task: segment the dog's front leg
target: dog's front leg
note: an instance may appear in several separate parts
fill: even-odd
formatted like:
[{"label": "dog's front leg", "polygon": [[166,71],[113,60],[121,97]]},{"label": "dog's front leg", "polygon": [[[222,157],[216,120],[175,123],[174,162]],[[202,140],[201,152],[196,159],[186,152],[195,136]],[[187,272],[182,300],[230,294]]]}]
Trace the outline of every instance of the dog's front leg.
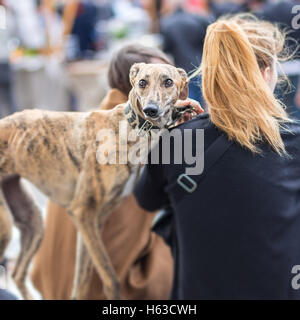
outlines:
[{"label": "dog's front leg", "polygon": [[[101,233],[103,224],[102,217],[104,217],[103,209],[93,208],[93,210],[86,208],[88,207],[77,208],[77,209],[73,211],[73,215],[74,221],[81,235],[85,245],[87,248],[94,265],[102,281],[103,285],[103,289],[107,299],[117,300],[120,299],[120,293],[119,282],[116,274],[112,265],[104,244],[102,240]],[[77,296],[77,293],[74,294]]]},{"label": "dog's front leg", "polygon": [[76,261],[75,268],[74,281],[71,299],[76,300],[82,300],[87,299],[88,291],[90,286],[90,282],[92,270],[92,265],[93,267],[92,261],[87,249],[84,244],[80,232],[77,235],[77,240]]}]

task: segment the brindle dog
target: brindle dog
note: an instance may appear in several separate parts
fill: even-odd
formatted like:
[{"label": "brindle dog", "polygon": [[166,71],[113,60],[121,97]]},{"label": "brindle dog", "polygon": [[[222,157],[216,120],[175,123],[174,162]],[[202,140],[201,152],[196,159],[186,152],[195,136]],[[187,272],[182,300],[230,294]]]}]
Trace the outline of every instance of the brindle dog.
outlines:
[{"label": "brindle dog", "polygon": [[11,232],[13,222],[21,231],[21,251],[12,276],[24,299],[29,299],[30,295],[25,284],[28,267],[33,256],[38,248],[43,236],[43,226],[41,217],[38,209],[19,181],[22,176],[31,182],[53,201],[68,210],[79,233],[74,286],[72,295],[74,299],[81,299],[85,297],[92,264],[93,263],[102,280],[105,293],[108,299],[120,299],[120,290],[117,277],[101,238],[102,227],[109,213],[120,203],[124,186],[138,165],[124,164],[98,164],[96,156],[98,146],[97,134],[100,129],[112,129],[118,140],[119,136],[119,122],[127,117],[129,123],[128,132],[141,126],[141,122],[163,128],[172,120],[172,111],[177,99],[185,100],[188,94],[188,81],[185,71],[165,64],[134,64],[130,72],[130,79],[132,87],[127,104],[117,106],[109,111],[96,111],[84,113],[70,112],[57,112],[34,110],[27,110],[10,116],[0,120],[0,179],[1,183],[0,194],[0,261],[11,238]]}]

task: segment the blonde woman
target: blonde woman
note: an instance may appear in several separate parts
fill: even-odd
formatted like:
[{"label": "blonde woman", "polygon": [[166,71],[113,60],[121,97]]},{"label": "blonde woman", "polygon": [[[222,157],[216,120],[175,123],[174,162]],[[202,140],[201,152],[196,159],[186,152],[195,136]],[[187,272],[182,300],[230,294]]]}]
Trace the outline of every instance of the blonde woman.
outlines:
[{"label": "blonde woman", "polygon": [[[190,129],[195,136],[196,129],[204,129],[204,143],[205,153],[204,174],[200,180],[198,176],[188,176],[179,184],[177,179],[185,170],[188,164],[147,165],[135,191],[135,195],[140,205],[148,210],[155,210],[169,203],[173,207],[177,242],[176,257],[175,297],[181,299],[300,299],[300,126],[291,120],[273,94],[277,79],[276,64],[284,49],[284,35],[273,25],[248,15],[239,15],[228,18],[223,18],[209,26],[206,35],[201,69],[203,92],[209,111],[208,116],[200,116],[178,127],[181,131]],[[215,162],[206,156],[212,147],[224,149]],[[194,137],[184,143],[195,151],[197,146]],[[216,147],[216,141],[223,142]]]}]

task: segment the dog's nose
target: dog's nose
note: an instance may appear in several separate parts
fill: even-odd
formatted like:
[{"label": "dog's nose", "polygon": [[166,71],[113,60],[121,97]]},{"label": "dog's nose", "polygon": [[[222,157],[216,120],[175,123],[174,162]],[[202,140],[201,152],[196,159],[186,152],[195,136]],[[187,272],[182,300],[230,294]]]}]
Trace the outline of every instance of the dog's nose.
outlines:
[{"label": "dog's nose", "polygon": [[159,107],[155,104],[148,104],[143,110],[144,113],[148,116],[152,118],[154,118],[158,115],[159,109]]}]

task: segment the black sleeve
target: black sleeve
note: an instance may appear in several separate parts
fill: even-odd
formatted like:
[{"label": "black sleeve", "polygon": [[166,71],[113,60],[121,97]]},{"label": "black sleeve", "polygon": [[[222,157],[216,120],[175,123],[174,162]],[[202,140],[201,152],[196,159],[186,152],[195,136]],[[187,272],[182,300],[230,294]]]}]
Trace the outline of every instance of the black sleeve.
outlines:
[{"label": "black sleeve", "polygon": [[164,165],[160,164],[151,164],[150,159],[151,155],[149,155],[149,164],[145,165],[143,169],[140,177],[134,189],[134,194],[136,198],[139,205],[146,210],[151,211],[155,211],[161,208],[169,203],[168,197],[164,190],[164,187],[166,183],[164,171]]}]

